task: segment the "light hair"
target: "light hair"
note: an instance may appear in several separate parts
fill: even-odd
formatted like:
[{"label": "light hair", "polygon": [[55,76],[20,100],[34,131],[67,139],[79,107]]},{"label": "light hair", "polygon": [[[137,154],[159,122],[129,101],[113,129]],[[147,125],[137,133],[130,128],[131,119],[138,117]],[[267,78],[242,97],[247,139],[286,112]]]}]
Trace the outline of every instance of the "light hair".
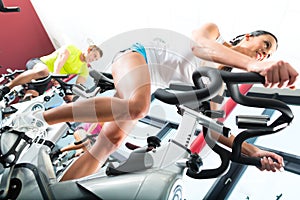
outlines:
[{"label": "light hair", "polygon": [[101,58],[103,56],[103,52],[100,47],[99,47],[96,45],[91,45],[90,44],[89,49],[93,51],[94,50],[98,51],[100,55]]}]

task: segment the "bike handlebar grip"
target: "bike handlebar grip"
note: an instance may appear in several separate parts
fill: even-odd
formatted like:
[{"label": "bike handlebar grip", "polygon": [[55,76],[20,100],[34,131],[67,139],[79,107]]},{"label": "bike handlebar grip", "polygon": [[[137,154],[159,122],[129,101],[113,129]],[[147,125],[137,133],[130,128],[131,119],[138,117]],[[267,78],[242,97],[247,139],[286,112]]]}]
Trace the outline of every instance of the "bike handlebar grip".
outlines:
[{"label": "bike handlebar grip", "polygon": [[54,78],[60,85],[65,92],[67,91],[65,90],[71,90],[73,86],[73,84],[69,84],[69,83],[63,81],[62,78],[57,78],[59,77],[55,78]]},{"label": "bike handlebar grip", "polygon": [[59,82],[60,80],[63,84],[63,80],[62,82],[61,79],[67,78],[70,76],[67,74],[51,74],[53,73],[50,74],[46,77],[39,79],[30,81],[32,82],[30,83],[35,85],[44,84],[51,81],[51,79],[54,79]]},{"label": "bike handlebar grip", "polygon": [[[198,89],[179,93],[172,93],[162,89],[157,89],[154,94],[156,98],[165,103],[175,105],[193,102],[198,101],[203,102],[201,101],[206,101],[212,98],[217,95],[218,95],[218,91],[222,88],[222,79],[218,70],[214,70],[213,68],[205,67],[199,67],[193,74],[193,79],[194,83]],[[210,79],[210,83],[204,88],[202,88],[201,81],[200,77],[201,78],[203,76],[207,77]]]},{"label": "bike handlebar grip", "polygon": [[[243,164],[257,166],[255,167],[261,168],[261,158],[257,157],[252,157],[244,156],[241,152],[242,147],[242,143],[246,140],[252,137],[256,137],[266,135],[271,134],[280,130],[281,129],[275,130],[269,129],[267,130],[245,130],[237,135],[234,140],[232,146],[231,160],[235,162],[237,162]],[[273,161],[278,163],[279,162],[275,159],[273,159]]]},{"label": "bike handlebar grip", "polygon": [[[234,162],[240,163],[240,164],[256,166],[256,167],[260,168],[262,167],[261,160],[263,158],[257,157],[251,157],[245,156],[241,154],[237,155],[239,156],[234,156],[233,153],[231,159]],[[274,163],[275,162],[279,162],[275,159],[272,159]]]},{"label": "bike handlebar grip", "polygon": [[196,173],[189,169],[187,170],[186,175],[192,178],[197,179],[201,179],[216,178],[220,176],[226,172],[230,163],[230,152],[228,151],[216,144],[213,148],[214,151],[220,156],[221,160],[221,165],[218,167],[214,169],[209,169],[203,170],[199,173]]},{"label": "bike handlebar grip", "polygon": [[228,168],[230,162],[229,162],[230,160],[224,157],[229,157],[226,155],[219,154],[221,158],[221,164],[218,168],[214,169],[209,169],[203,170],[199,173],[196,173],[189,169],[187,170],[186,175],[192,178],[197,179],[203,179],[216,178],[225,173]]},{"label": "bike handlebar grip", "polygon": [[70,76],[67,74],[51,74],[51,78],[56,79],[60,79],[67,78]]},{"label": "bike handlebar grip", "polygon": [[[247,157],[242,155],[239,160],[240,161],[238,162],[243,164],[257,166],[255,167],[261,168],[262,166],[261,162],[262,158],[258,157]],[[272,162],[277,162],[278,164],[278,160],[277,160],[273,158],[270,158],[274,161]]]},{"label": "bike handlebar grip", "polygon": [[16,70],[12,71],[9,67],[7,70],[8,74],[2,74],[2,77],[7,78],[11,78],[17,74],[20,74],[24,72],[26,70]]},{"label": "bike handlebar grip", "polygon": [[101,73],[93,69],[89,71],[89,75],[94,79],[94,82],[98,83],[100,81],[106,81],[110,83],[113,83],[113,80],[111,78],[107,77],[108,75],[103,74],[105,73]]},{"label": "bike handlebar grip", "polygon": [[220,70],[220,73],[224,82],[229,83],[235,84],[240,83],[260,83],[264,84],[265,82],[265,78],[259,74],[254,72],[233,72],[235,73],[231,72],[225,71]]},{"label": "bike handlebar grip", "polygon": [[208,130],[210,130],[206,127],[203,127],[203,133],[205,140],[207,144],[213,151],[219,155],[221,160],[221,164],[219,167],[212,169],[203,170],[199,173],[196,174],[196,173],[188,169],[186,175],[190,177],[195,179],[199,179],[216,178],[220,176],[226,172],[230,164],[231,152],[230,152],[216,143],[216,141],[208,134]]},{"label": "bike handlebar grip", "polygon": [[77,95],[85,98],[89,98],[89,94],[87,93],[85,88],[84,88],[80,85],[73,85],[72,89],[72,93],[75,95]]},{"label": "bike handlebar grip", "polygon": [[236,160],[232,159],[232,161],[237,162],[241,164],[248,165],[256,166],[256,167],[260,168],[262,167],[261,162],[261,158],[259,157],[247,157],[242,155]]},{"label": "bike handlebar grip", "polygon": [[43,84],[48,83],[51,81],[51,75],[47,75],[49,76],[40,79],[34,80],[31,81],[30,84],[37,85],[38,86]]},{"label": "bike handlebar grip", "polygon": [[253,107],[267,108],[274,109],[280,111],[283,115],[283,116],[288,123],[291,122],[294,116],[290,108],[284,103],[278,100],[274,99],[270,99],[255,97],[248,97],[243,95],[239,92],[238,87],[236,84],[243,83],[260,83],[264,84],[265,82],[265,78],[257,73],[253,72],[243,73],[244,72],[239,73],[235,73],[224,71],[220,71],[222,77],[227,86],[227,88],[230,92],[232,99],[238,103],[242,105]]}]

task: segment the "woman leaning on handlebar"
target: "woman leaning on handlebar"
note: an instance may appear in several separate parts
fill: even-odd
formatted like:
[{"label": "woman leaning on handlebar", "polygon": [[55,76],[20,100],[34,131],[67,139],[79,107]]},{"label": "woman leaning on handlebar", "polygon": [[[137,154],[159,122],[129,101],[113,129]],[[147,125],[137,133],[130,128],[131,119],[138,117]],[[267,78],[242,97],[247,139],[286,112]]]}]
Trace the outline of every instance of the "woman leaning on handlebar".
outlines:
[{"label": "woman leaning on handlebar", "polygon": [[[191,76],[197,67],[197,60],[202,59],[215,62],[225,66],[229,66],[251,72],[256,72],[265,77],[265,87],[272,87],[276,86],[280,88],[285,87],[294,88],[295,81],[298,76],[298,72],[288,63],[284,61],[267,61],[266,59],[276,51],[278,46],[277,39],[273,34],[265,31],[257,31],[241,35],[237,37],[230,43],[225,42],[220,35],[217,25],[209,23],[192,32],[192,41],[187,39],[187,43],[192,43],[192,47],[185,50],[187,51],[178,53],[160,47],[148,46],[137,43],[128,48],[117,53],[112,63],[112,73],[116,90],[115,96],[111,97],[97,97],[65,105],[43,112],[37,113],[33,116],[27,115],[22,117],[30,118],[41,121],[46,125],[50,125],[62,122],[72,121],[87,122],[105,122],[99,135],[96,142],[90,150],[85,152],[68,170],[63,177],[62,181],[83,177],[95,173],[99,167],[103,164],[109,155],[117,149],[128,134],[137,121],[146,115],[150,106],[151,86],[155,81],[160,80],[159,87],[168,87],[168,83],[173,79],[179,80],[185,82],[191,82]],[[242,147],[242,152],[252,157],[262,157],[261,163],[262,165],[261,170],[274,171],[281,169],[283,165],[283,158],[275,153],[264,151],[245,142]],[[234,136],[227,138],[221,138],[219,141],[231,148]],[[278,161],[279,162],[273,162],[272,158]]]}]

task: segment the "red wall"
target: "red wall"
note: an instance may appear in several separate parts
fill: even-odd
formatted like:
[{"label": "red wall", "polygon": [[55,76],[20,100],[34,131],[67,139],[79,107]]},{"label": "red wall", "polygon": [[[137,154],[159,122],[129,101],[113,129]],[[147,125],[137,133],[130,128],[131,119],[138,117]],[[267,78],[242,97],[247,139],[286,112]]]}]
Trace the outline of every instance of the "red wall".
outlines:
[{"label": "red wall", "polygon": [[3,66],[0,69],[0,74],[6,73],[6,68],[17,69],[25,69],[25,64],[30,58],[42,56],[54,51],[54,48],[30,1],[31,0],[3,0],[5,7],[20,7],[20,12],[6,13],[0,12],[0,66]]}]

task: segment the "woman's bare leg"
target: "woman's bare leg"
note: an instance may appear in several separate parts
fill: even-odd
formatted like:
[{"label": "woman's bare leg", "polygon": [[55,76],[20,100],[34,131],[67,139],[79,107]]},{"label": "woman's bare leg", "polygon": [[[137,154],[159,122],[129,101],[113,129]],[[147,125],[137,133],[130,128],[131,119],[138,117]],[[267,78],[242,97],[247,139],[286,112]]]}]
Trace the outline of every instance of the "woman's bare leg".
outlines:
[{"label": "woman's bare leg", "polygon": [[118,97],[96,97],[71,103],[48,110],[43,113],[44,118],[49,125],[67,121],[72,122],[72,121],[83,122],[104,122],[117,120],[129,120],[140,119],[148,112],[150,101],[150,77],[148,68],[143,57],[137,53],[130,53],[119,58],[115,64],[113,64],[113,75]]},{"label": "woman's bare leg", "polygon": [[115,151],[130,132],[130,131],[133,126],[135,121],[127,121],[129,122],[124,122],[117,124],[114,122],[109,122],[105,123],[95,143],[89,151],[85,151],[72,165],[62,177],[61,181],[70,180],[90,175],[98,171],[98,170],[105,162],[108,159],[109,155]]},{"label": "woman's bare leg", "polygon": [[[77,159],[64,175],[61,181],[84,177],[96,172],[100,166],[102,166],[110,154],[115,151],[130,132],[137,121],[137,119],[142,118],[148,111],[150,104],[150,93],[151,91],[149,71],[144,59],[139,53],[130,53],[120,58],[113,66],[113,75],[118,97],[110,98],[99,97],[94,100],[95,106],[96,116],[92,116],[89,112],[83,110],[79,113],[81,106],[89,106],[92,101],[83,101],[68,107],[65,111],[69,113],[72,108],[73,116],[68,113],[64,116],[71,120],[85,120],[112,121],[104,123],[104,124],[96,142],[90,150]],[[46,113],[45,118],[49,124],[55,120],[52,118],[51,113]],[[90,111],[94,108],[89,107]],[[76,113],[74,117],[74,108]]]}]

